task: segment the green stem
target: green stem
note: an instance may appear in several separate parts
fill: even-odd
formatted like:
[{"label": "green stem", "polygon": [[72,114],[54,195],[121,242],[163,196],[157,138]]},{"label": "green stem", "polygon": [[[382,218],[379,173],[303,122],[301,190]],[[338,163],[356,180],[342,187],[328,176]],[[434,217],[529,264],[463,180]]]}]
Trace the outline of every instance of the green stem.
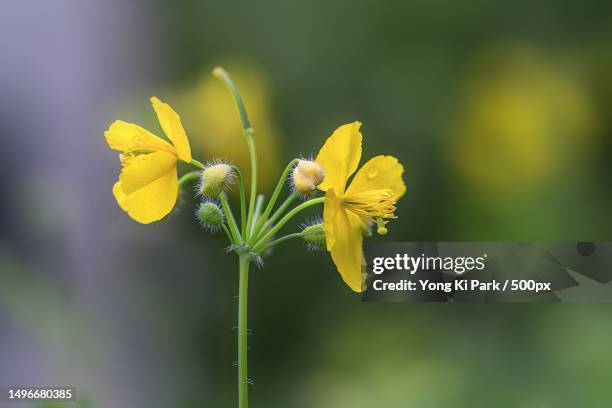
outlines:
[{"label": "green stem", "polygon": [[261,211],[263,204],[265,198],[263,194],[259,194],[257,197],[255,208],[253,221],[253,225],[256,225],[261,216]]},{"label": "green stem", "polygon": [[244,104],[240,94],[237,88],[228,73],[221,67],[215,67],[212,72],[215,77],[223,81],[230,91],[231,92],[238,110],[243,127],[245,129],[251,128],[250,121]]},{"label": "green stem", "polygon": [[290,239],[299,238],[303,237],[303,232],[298,232],[300,233],[295,233],[286,235],[275,240],[269,243],[266,247],[266,249],[270,247],[275,246]]},{"label": "green stem", "polygon": [[232,166],[233,170],[237,176],[238,179],[240,198],[241,226],[241,235],[246,237],[246,198],[244,181],[241,173],[238,167]]},{"label": "green stem", "polygon": [[254,131],[252,127],[242,98],[236,86],[227,72],[221,67],[215,67],[212,72],[214,76],[223,81],[232,94],[244,130],[244,134],[247,141],[251,164],[251,178],[249,207],[248,211],[246,233],[244,237],[245,239],[249,238],[253,227],[253,217],[257,192],[257,158],[255,144],[253,137]]},{"label": "green stem", "polygon": [[199,169],[204,169],[205,167],[205,165],[197,160],[195,159],[191,159],[193,160],[189,163],[194,165],[196,165],[194,166],[201,168]]},{"label": "green stem", "polygon": [[253,218],[255,206],[256,197],[257,193],[257,158],[255,144],[253,138],[253,128],[247,128],[244,132],[246,137],[249,151],[251,166],[250,195],[249,205],[249,209],[247,221],[247,229],[246,238],[250,237],[253,226]]},{"label": "green stem", "polygon": [[219,198],[223,208],[228,225],[235,244],[238,244],[242,242],[242,239],[232,212],[228,202],[226,194],[224,192],[219,195]]},{"label": "green stem", "polygon": [[262,227],[267,220],[285,183],[290,172],[298,161],[298,159],[294,159],[287,165],[278,182],[276,187],[264,212],[262,216],[258,221],[254,229],[252,235],[253,239],[257,237]]},{"label": "green stem", "polygon": [[266,231],[282,214],[289,206],[293,202],[297,195],[293,192],[279,207],[270,218],[271,219],[266,220],[262,227],[260,228],[257,236],[254,241],[261,237]]},{"label": "green stem", "polygon": [[237,342],[238,354],[238,390],[239,408],[248,408],[248,388],[247,365],[247,304],[249,264],[250,262],[248,256],[242,255],[239,258],[239,282],[238,305],[238,338]]},{"label": "green stem", "polygon": [[194,171],[184,174],[179,180],[179,188],[182,188],[185,184],[196,180],[200,178],[201,173],[198,169],[198,171]]},{"label": "green stem", "polygon": [[234,241],[232,236],[230,232],[225,224],[223,224],[221,225],[231,245],[232,244],[236,244]]},{"label": "green stem", "polygon": [[289,212],[267,233],[253,246],[252,251],[256,253],[262,249],[266,242],[270,240],[288,221],[301,211],[311,206],[325,202],[325,197],[320,197],[302,203],[294,208]]}]

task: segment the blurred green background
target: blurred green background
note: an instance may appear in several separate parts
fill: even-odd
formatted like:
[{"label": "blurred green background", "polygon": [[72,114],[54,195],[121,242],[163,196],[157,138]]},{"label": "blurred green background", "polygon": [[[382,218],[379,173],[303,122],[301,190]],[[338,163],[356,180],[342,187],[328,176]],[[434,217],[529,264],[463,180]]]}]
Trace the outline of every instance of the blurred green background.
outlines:
[{"label": "blurred green background", "polygon": [[[363,121],[364,159],[383,153],[396,155],[406,168],[407,191],[386,239],[400,241],[488,240],[513,241],[611,240],[610,189],[612,138],[612,3],[603,1],[334,1],[286,2],[132,1],[7,1],[0,16],[0,132],[4,150],[0,164],[4,182],[0,213],[0,385],[74,384],[92,407],[211,407],[235,405],[235,340],[237,260],[224,252],[223,236],[209,237],[194,221],[195,202],[187,193],[171,219],[149,226],[136,225],[117,206],[110,191],[119,169],[118,156],[107,148],[102,132],[117,117],[160,132],[147,98],[155,94],[180,111],[197,159],[228,158],[246,170],[246,154],[237,117],[226,90],[209,76],[213,66],[222,65],[234,76],[253,119],[262,166],[262,182],[269,192],[284,164],[297,155],[313,155],[338,125],[356,120]],[[265,269],[252,271],[250,295],[251,407],[571,407],[609,407],[612,403],[609,304],[541,304],[365,304],[342,283],[327,253],[309,253],[297,242],[289,242],[266,260]]]}]

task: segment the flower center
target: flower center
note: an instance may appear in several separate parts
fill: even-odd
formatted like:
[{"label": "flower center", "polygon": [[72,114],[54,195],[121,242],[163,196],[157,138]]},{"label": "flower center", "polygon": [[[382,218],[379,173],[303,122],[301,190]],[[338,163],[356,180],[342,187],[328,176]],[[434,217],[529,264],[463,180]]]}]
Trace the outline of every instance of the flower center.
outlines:
[{"label": "flower center", "polygon": [[357,215],[365,219],[369,222],[373,222],[377,219],[396,218],[394,212],[396,209],[394,200],[392,200],[393,192],[391,189],[381,189],[379,190],[371,190],[343,196],[342,201],[346,208]]}]

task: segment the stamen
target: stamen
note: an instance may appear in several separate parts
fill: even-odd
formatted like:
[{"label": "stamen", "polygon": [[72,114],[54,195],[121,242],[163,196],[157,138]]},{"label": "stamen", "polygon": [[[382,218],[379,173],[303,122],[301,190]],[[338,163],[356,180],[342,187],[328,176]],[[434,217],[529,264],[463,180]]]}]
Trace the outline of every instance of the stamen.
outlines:
[{"label": "stamen", "polygon": [[371,222],[378,218],[395,218],[394,211],[396,210],[395,201],[392,200],[393,194],[392,190],[388,189],[383,189],[379,190],[371,190],[350,195],[344,197],[343,202],[347,209]]}]

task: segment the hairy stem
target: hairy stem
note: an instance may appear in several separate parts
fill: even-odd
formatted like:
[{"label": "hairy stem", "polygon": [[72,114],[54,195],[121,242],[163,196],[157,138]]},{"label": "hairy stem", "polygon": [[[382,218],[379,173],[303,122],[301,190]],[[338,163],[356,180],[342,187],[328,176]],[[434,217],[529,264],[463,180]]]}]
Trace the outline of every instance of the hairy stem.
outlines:
[{"label": "hairy stem", "polygon": [[238,305],[238,338],[237,342],[238,354],[238,392],[239,408],[248,408],[248,387],[247,364],[247,304],[249,269],[250,262],[248,256],[242,255],[239,258],[239,282]]}]

